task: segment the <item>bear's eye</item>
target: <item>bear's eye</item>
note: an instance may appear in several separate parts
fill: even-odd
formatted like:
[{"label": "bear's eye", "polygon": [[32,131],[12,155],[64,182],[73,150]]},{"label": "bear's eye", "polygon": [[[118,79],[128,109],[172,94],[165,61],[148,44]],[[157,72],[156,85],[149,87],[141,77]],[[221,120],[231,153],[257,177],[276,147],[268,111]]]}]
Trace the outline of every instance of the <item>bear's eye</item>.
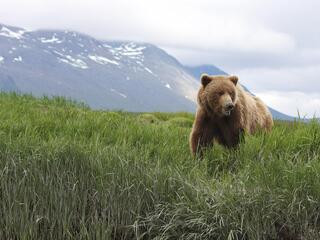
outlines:
[{"label": "bear's eye", "polygon": [[219,91],[218,94],[220,96],[221,96],[225,93],[223,91]]}]

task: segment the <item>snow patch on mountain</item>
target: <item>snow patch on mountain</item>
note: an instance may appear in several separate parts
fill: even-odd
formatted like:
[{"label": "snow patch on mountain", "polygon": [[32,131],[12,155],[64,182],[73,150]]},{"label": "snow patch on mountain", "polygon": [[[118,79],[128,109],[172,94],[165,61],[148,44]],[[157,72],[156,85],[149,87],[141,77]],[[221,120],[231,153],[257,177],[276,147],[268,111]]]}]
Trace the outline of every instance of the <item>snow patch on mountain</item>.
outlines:
[{"label": "snow patch on mountain", "polygon": [[149,68],[145,67],[144,68],[145,70],[150,73],[153,74],[153,73]]},{"label": "snow patch on mountain", "polygon": [[4,63],[4,57],[0,56],[0,65]]},{"label": "snow patch on mountain", "polygon": [[128,97],[124,94],[112,88],[111,87],[110,91],[115,93],[119,95],[124,98],[126,98]]},{"label": "snow patch on mountain", "polygon": [[13,62],[22,62],[22,57],[20,56],[16,57],[13,59]]},{"label": "snow patch on mountain", "polygon": [[102,46],[106,48],[111,48],[113,47],[107,44],[103,44]]},{"label": "snow patch on mountain", "polygon": [[144,46],[137,46],[137,44],[130,42],[131,43],[126,43],[122,44],[118,47],[113,47],[107,44],[103,44],[104,47],[107,48],[110,53],[112,53],[115,58],[119,60],[136,60],[142,62],[144,61],[144,52],[143,52],[146,47]]},{"label": "snow patch on mountain", "polygon": [[59,60],[60,61],[64,63],[68,64],[74,67],[84,69],[88,69],[88,68],[87,64],[83,61],[79,59],[68,59],[58,58]]},{"label": "snow patch on mountain", "polygon": [[94,55],[89,55],[88,57],[93,61],[99,64],[105,65],[110,63],[115,65],[119,65],[119,63],[115,61],[109,59],[105,57]]},{"label": "snow patch on mountain", "polygon": [[57,35],[53,35],[52,38],[48,39],[44,37],[38,39],[43,43],[58,43],[56,44],[62,43],[62,40],[60,40],[55,36]]},{"label": "snow patch on mountain", "polygon": [[127,56],[133,56],[140,55],[143,53],[141,52],[132,52],[128,51],[130,52],[121,52],[120,54]]},{"label": "snow patch on mountain", "polygon": [[0,36],[4,36],[6,37],[18,39],[18,40],[23,38],[23,34],[26,32],[23,30],[19,30],[16,32],[15,32],[4,26],[3,25],[0,31]]},{"label": "snow patch on mountain", "polygon": [[[149,73],[155,77],[157,77],[157,76],[154,72],[153,74],[153,70],[152,72],[148,67],[144,67],[145,70]],[[137,64],[141,64],[143,66],[140,62]]]},{"label": "snow patch on mountain", "polygon": [[165,86],[167,88],[171,90],[173,89],[171,87],[170,84],[167,83]]},{"label": "snow patch on mountain", "polygon": [[57,51],[53,51],[60,57],[57,57],[59,61],[70,65],[77,68],[84,69],[88,69],[88,65],[84,61],[80,59],[76,59],[69,55],[65,55]]}]

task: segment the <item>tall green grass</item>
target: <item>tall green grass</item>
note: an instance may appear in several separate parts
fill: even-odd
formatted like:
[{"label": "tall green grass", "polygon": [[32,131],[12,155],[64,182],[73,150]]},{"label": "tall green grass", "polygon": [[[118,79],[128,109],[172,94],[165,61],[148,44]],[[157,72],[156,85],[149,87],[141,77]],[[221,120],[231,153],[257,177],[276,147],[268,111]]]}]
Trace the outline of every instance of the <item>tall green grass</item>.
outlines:
[{"label": "tall green grass", "polygon": [[270,134],[259,133],[253,136],[247,136],[237,149],[229,150],[217,145],[206,152],[202,160],[192,158],[189,151],[188,142],[193,116],[186,113],[169,114],[163,113],[135,114],[120,112],[91,111],[88,107],[60,98],[48,98],[36,99],[28,95],[0,94],[0,239],[174,239],[320,239],[320,125],[315,121],[307,124],[300,122],[286,123],[278,121]]}]

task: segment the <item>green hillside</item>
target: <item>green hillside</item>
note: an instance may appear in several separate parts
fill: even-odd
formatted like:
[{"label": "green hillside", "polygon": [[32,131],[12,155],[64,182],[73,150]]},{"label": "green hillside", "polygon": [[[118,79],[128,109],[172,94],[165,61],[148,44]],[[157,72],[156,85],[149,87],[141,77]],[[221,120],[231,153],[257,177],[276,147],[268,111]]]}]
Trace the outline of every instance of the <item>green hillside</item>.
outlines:
[{"label": "green hillside", "polygon": [[20,96],[13,94],[0,94],[0,239],[182,239],[303,239],[320,239],[320,125],[314,121],[308,124],[296,122],[277,122],[272,133],[247,136],[238,149],[230,150],[217,146],[207,152],[202,161],[191,158],[188,142],[193,116],[186,113],[167,114],[163,113],[134,114],[122,112],[93,111],[85,106],[61,98],[47,99],[36,99],[30,96]]}]

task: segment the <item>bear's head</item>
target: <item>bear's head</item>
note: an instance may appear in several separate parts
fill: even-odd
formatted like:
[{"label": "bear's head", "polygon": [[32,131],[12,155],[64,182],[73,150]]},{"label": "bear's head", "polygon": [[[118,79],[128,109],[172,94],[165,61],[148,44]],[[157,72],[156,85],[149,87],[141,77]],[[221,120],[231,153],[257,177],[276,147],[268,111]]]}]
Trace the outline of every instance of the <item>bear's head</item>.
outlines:
[{"label": "bear's head", "polygon": [[213,115],[219,117],[227,117],[231,115],[236,105],[237,101],[237,93],[236,86],[238,82],[238,77],[234,76],[210,76],[204,73],[201,77],[201,87],[198,94],[198,102],[200,106],[206,110],[208,114]]}]

